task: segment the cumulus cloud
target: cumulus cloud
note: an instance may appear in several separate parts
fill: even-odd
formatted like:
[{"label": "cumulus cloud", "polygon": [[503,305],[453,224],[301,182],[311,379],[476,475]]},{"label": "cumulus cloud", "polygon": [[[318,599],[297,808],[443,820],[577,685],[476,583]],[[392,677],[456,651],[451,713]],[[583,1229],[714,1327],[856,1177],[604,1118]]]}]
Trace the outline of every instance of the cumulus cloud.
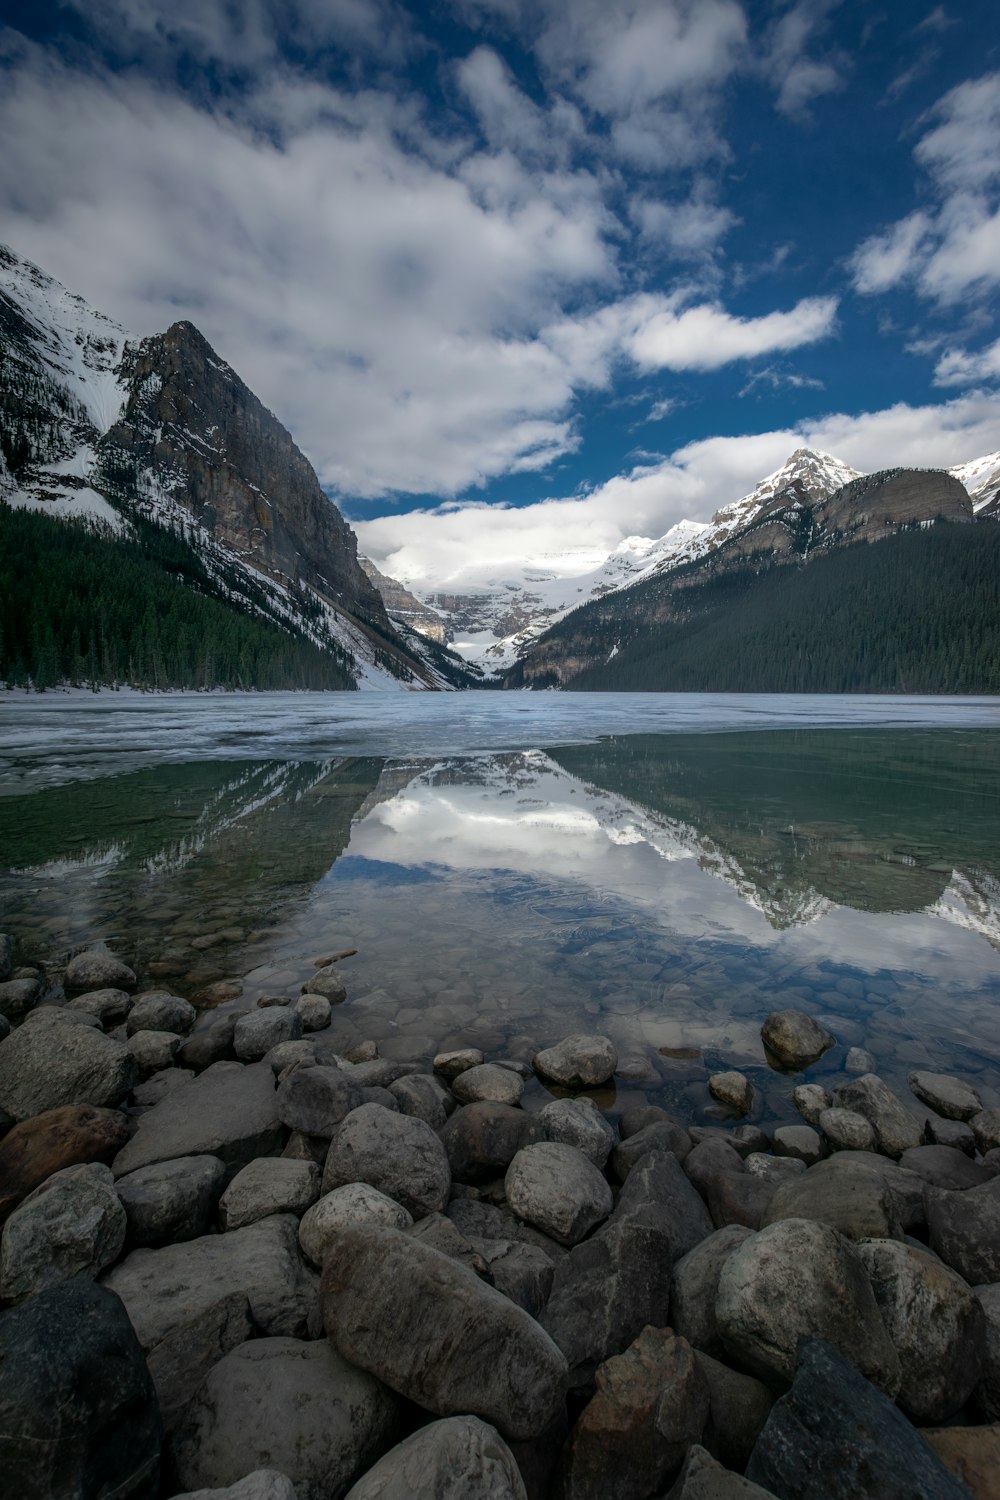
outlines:
[{"label": "cumulus cloud", "polygon": [[936,365],[934,375],[935,384],[941,386],[967,386],[1000,381],[1000,338],[982,350],[971,353],[961,349],[950,350],[941,356]]},{"label": "cumulus cloud", "polygon": [[[776,109],[793,119],[801,121],[810,119],[812,106],[820,97],[843,89],[846,81],[847,60],[839,53],[825,46],[822,40],[830,14],[840,0],[799,0],[776,19],[766,37],[761,66],[776,90]],[[811,55],[818,46],[822,55]]]},{"label": "cumulus cloud", "polygon": [[754,318],[736,318],[715,302],[683,307],[678,296],[665,299],[641,298],[637,304],[638,317],[626,340],[626,348],[640,368],[703,371],[717,369],[729,363],[780,350],[795,349],[829,336],[834,330],[838,299],[827,297],[801,299],[789,312],[775,312]]}]

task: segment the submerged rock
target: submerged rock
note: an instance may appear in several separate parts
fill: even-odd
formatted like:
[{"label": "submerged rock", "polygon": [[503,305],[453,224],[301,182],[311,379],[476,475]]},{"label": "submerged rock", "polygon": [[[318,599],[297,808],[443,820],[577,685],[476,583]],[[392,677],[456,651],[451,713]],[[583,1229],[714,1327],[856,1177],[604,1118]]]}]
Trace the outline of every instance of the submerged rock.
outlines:
[{"label": "submerged rock", "polygon": [[766,1049],[786,1068],[799,1070],[812,1064],[827,1050],[836,1044],[836,1038],[819,1023],[801,1011],[786,1009],[769,1013],[761,1029],[761,1037]]},{"label": "submerged rock", "polygon": [[753,1108],[754,1091],[750,1082],[742,1073],[730,1071],[711,1076],[708,1080],[708,1087],[712,1097],[738,1114],[746,1114]]}]

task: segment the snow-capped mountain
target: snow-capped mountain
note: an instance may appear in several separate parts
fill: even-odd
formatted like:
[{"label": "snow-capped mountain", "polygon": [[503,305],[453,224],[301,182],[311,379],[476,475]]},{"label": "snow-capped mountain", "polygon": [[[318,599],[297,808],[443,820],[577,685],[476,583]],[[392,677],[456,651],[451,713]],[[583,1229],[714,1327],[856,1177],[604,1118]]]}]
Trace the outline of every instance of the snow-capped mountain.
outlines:
[{"label": "snow-capped mountain", "polygon": [[402,636],[389,622],[380,596],[358,564],[356,538],[285,429],[190,323],[175,323],[166,333],[138,340],[31,264],[0,246],[0,500],[60,518],[80,517],[126,534],[144,517],[170,529],[199,554],[222,599],[338,656],[361,687],[403,689],[453,687],[462,672],[418,637]]},{"label": "snow-capped mountain", "polygon": [[976,515],[998,515],[1000,511],[1000,450],[946,471],[960,481],[968,491]]}]

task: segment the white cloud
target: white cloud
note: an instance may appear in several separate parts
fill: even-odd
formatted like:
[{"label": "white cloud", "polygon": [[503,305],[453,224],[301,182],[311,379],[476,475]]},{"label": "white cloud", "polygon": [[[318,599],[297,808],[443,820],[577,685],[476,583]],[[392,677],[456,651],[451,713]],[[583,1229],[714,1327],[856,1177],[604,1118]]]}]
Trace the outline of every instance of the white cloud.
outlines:
[{"label": "white cloud", "polygon": [[632,215],[639,225],[644,240],[680,259],[702,259],[711,254],[738,221],[735,214],[728,208],[714,201],[707,185],[697,184],[691,196],[681,201],[669,202],[659,200],[641,199],[633,204]]},{"label": "white cloud", "polygon": [[810,106],[820,97],[841,90],[845,83],[846,59],[827,48],[821,59],[809,55],[809,49],[824,32],[829,14],[840,0],[799,0],[776,19],[765,40],[761,69],[770,79],[776,91],[776,109],[790,118],[801,121],[810,119]]},{"label": "white cloud", "polygon": [[935,384],[941,386],[968,386],[1000,380],[1000,338],[983,350],[973,353],[960,349],[949,350],[938,360],[934,374]]},{"label": "white cloud", "polygon": [[920,263],[931,226],[929,216],[921,211],[915,211],[883,233],[869,237],[856,250],[851,260],[855,288],[864,294],[880,293],[898,284],[909,276],[913,268]]},{"label": "white cloud", "polygon": [[728,363],[775,351],[798,348],[829,336],[834,328],[838,300],[828,297],[803,299],[788,312],[776,312],[754,318],[736,318],[715,302],[681,308],[678,297],[666,299],[643,298],[637,303],[641,315],[626,342],[627,350],[642,370],[662,369],[707,371],[717,369]]}]

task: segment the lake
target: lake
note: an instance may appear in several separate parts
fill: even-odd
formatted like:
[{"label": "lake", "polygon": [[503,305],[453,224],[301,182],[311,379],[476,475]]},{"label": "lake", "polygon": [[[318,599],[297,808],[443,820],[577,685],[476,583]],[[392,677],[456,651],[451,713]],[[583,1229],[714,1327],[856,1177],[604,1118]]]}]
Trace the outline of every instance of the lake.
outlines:
[{"label": "lake", "polygon": [[[605,1031],[622,1055],[614,1109],[645,1098],[703,1122],[714,1117],[705,1079],[725,1067],[745,1069],[757,1088],[756,1120],[794,1118],[790,1079],[767,1066],[759,1029],[768,1010],[792,1006],[817,1015],[840,1042],[807,1076],[836,1083],[849,1046],[869,1048],[883,1077],[902,1091],[913,1067],[953,1072],[972,1081],[986,1105],[1000,1104],[1000,701],[686,695],[477,694],[8,696],[0,702],[0,928],[15,937],[22,960],[60,965],[78,945],[105,940],[149,982],[191,996],[218,979],[239,978],[244,1007],[266,994],[295,995],[321,955],[356,947],[343,966],[349,997],[333,1016],[338,1046],[373,1037],[386,1057],[428,1059],[439,1050],[472,1043],[491,1055],[521,1058],[573,1031]],[[548,1097],[535,1082],[524,1099],[529,1108]]]}]

